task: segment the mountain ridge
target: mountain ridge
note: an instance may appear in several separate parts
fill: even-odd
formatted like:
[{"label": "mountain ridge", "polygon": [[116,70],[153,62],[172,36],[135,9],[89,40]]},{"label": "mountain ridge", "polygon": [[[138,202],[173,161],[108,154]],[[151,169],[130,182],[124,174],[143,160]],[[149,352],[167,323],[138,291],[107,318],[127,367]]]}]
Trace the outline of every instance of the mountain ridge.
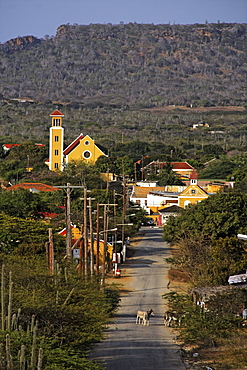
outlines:
[{"label": "mountain ridge", "polygon": [[245,76],[247,72],[247,24],[228,23],[183,25],[159,25],[130,23],[115,25],[110,24],[72,25],[62,25],[57,28],[56,36],[44,39],[38,39],[32,36],[18,37],[0,45],[0,79],[1,83],[0,92],[4,98],[18,98],[24,96],[41,101],[52,100],[90,104],[94,106],[110,105],[122,107],[126,105],[144,108],[172,105],[243,105],[246,101]]}]

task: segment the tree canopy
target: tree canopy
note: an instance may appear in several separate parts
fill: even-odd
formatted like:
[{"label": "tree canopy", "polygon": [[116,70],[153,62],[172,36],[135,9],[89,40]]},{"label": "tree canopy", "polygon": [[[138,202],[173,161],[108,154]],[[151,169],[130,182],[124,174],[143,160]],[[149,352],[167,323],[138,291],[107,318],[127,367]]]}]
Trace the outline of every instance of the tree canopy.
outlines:
[{"label": "tree canopy", "polygon": [[229,275],[234,274],[241,273],[247,265],[247,254],[244,246],[244,242],[237,239],[237,233],[247,234],[247,227],[246,223],[247,215],[247,196],[238,190],[232,190],[225,193],[218,193],[210,197],[197,205],[191,206],[181,211],[177,217],[170,217],[167,223],[164,227],[164,240],[178,244],[179,246],[179,257],[176,262],[184,267],[190,276],[192,284],[199,286],[225,284]]}]

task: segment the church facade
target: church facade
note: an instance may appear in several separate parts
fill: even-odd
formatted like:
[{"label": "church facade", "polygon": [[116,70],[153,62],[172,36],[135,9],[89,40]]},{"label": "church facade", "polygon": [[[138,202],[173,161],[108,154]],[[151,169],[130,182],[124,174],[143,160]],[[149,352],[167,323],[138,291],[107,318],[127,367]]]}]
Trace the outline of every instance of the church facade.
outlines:
[{"label": "church facade", "polygon": [[49,147],[49,158],[46,163],[51,171],[63,171],[65,165],[73,161],[83,160],[89,163],[94,164],[100,156],[107,156],[105,152],[97,145],[95,144],[94,140],[87,135],[80,134],[68,147],[64,149],[64,130],[62,121],[64,116],[60,111],[57,110],[50,114],[51,120],[50,134]]}]

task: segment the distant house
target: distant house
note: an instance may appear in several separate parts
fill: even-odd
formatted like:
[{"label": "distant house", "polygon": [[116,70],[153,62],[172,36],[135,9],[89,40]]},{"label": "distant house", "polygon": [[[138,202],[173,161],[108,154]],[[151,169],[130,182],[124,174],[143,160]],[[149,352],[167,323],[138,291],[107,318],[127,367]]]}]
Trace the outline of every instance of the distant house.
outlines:
[{"label": "distant house", "polygon": [[[13,148],[16,147],[18,147],[22,144],[3,144],[2,146],[5,154]],[[36,146],[40,147],[44,147],[46,145],[39,143],[35,143]]]},{"label": "distant house", "polygon": [[6,190],[10,191],[14,191],[22,188],[23,189],[29,190],[31,192],[36,193],[42,191],[48,192],[52,192],[56,191],[61,190],[61,189],[48,185],[41,183],[21,183],[11,186],[9,186]]},{"label": "distant house", "polygon": [[161,208],[158,212],[160,216],[159,218],[160,222],[159,221],[160,225],[164,225],[166,224],[169,217],[171,216],[176,217],[179,213],[179,212],[182,208],[176,205],[171,205],[173,206],[166,207],[162,209]]},{"label": "distant house", "polygon": [[185,162],[172,162],[170,163],[157,161],[153,161],[146,165],[143,169],[145,174],[158,174],[169,164],[174,172],[181,177],[189,178],[191,173],[194,169],[189,163]]},{"label": "distant house", "polygon": [[155,187],[143,186],[133,186],[131,195],[130,196],[130,201],[134,202],[135,204],[139,205],[144,209],[150,214],[150,209],[148,206],[147,201],[148,203],[147,195],[153,191],[164,191],[165,189],[165,187],[161,187],[153,186]]},{"label": "distant house", "polygon": [[242,286],[247,287],[247,270],[245,273],[236,275],[229,276],[228,281],[229,285],[236,286]]},{"label": "distant house", "polygon": [[190,204],[195,204],[209,197],[209,194],[197,184],[197,175],[194,168],[190,175],[190,184],[187,186],[181,186],[177,185],[173,186],[170,185],[162,187],[154,186],[156,187],[147,186],[145,182],[139,184],[138,182],[139,186],[134,185],[131,192],[130,201],[131,201],[139,205],[159,224],[163,224],[168,217],[165,210],[171,207],[169,211],[175,211],[175,209],[186,208]]},{"label": "distant house", "polygon": [[[79,259],[80,257],[80,243],[78,243],[78,242],[82,235],[80,229],[75,225],[71,225],[70,228],[71,228],[72,246],[73,257]],[[112,261],[113,255],[113,246],[112,244],[107,242],[106,259],[108,262]],[[99,260],[100,264],[102,263],[103,259],[104,247],[105,243],[104,240],[100,240],[99,243]],[[96,259],[97,247],[97,243],[95,238],[94,240],[94,244],[93,249],[95,257],[95,261]],[[59,235],[66,237],[66,228],[65,228],[59,232]],[[91,241],[92,240],[88,239],[88,249],[90,249],[90,245]]]}]

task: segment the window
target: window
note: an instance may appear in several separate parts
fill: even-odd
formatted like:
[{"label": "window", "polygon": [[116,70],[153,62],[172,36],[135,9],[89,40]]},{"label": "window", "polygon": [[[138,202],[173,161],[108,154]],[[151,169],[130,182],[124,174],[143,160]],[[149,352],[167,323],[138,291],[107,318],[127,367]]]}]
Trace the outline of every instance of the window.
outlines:
[{"label": "window", "polygon": [[190,206],[188,205],[191,204],[191,202],[187,200],[184,202],[184,207]]},{"label": "window", "polygon": [[56,148],[55,150],[55,154],[56,156],[60,153],[59,152]]},{"label": "window", "polygon": [[59,119],[54,119],[54,126],[60,126],[60,119],[58,118]]},{"label": "window", "polygon": [[58,163],[54,163],[55,170],[56,169],[58,169]]},{"label": "window", "polygon": [[83,156],[85,159],[89,159],[91,156],[91,152],[89,151],[84,151]]},{"label": "window", "polygon": [[194,189],[192,189],[191,192],[191,194],[196,194],[196,190]]},{"label": "window", "polygon": [[85,142],[85,145],[89,145],[90,143],[87,139]]},{"label": "window", "polygon": [[55,136],[55,142],[58,142],[59,140],[59,136]]}]

